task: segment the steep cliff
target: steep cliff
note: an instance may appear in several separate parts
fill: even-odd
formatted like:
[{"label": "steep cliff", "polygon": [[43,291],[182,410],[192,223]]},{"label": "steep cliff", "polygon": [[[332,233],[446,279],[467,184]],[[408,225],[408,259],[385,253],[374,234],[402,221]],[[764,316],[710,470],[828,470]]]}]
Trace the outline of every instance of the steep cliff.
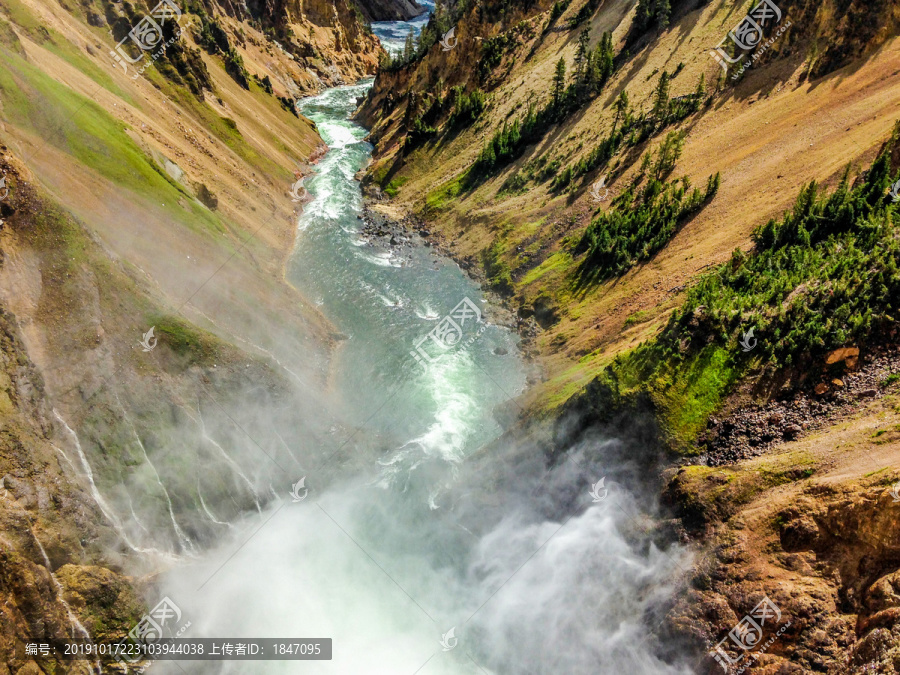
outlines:
[{"label": "steep cliff", "polygon": [[405,21],[418,16],[427,10],[414,0],[360,0],[359,5],[363,15],[369,21]]},{"label": "steep cliff", "polygon": [[[132,587],[132,580],[104,566],[105,555],[97,542],[106,526],[98,507],[80,485],[70,463],[74,459],[54,443],[54,419],[39,372],[28,358],[13,316],[4,310],[0,317],[0,411],[4,428],[0,438],[0,597],[0,654],[7,672],[38,672],[36,660],[25,655],[25,642],[42,639],[120,638],[140,616],[142,604]],[[102,578],[104,593],[92,595],[88,588]],[[64,667],[62,662],[52,658],[40,660],[44,666]]]},{"label": "steep cliff", "polygon": [[[900,128],[897,124],[900,48],[896,2],[812,1],[741,4],[721,2],[535,2],[458,5],[444,25],[434,22],[413,53],[392,60],[380,71],[357,115],[370,127],[375,152],[365,180],[376,210],[404,216],[516,308],[524,343],[546,373],[527,401],[532,413],[575,413],[583,426],[653,413],[660,435],[647,441],[669,469],[650,476],[677,520],[676,533],[698,551],[698,563],[685,575],[688,587],[659,628],[674,653],[683,647],[697,656],[697,672],[722,672],[713,648],[724,639],[725,665],[745,654],[735,669],[767,674],[897,672],[896,501],[900,447],[895,430],[898,360],[895,298],[898,280],[896,181],[900,180]],[[764,628],[761,642],[738,644],[746,619],[766,596],[782,612],[777,626]],[[755,34],[747,14],[763,27]],[[451,25],[454,38],[440,40]]]},{"label": "steep cliff", "polygon": [[[258,424],[278,428],[286,438],[300,437],[295,424],[315,433],[316,419],[327,419],[292,378],[315,377],[329,344],[322,320],[309,309],[299,312],[287,303],[299,300],[280,286],[279,278],[247,269],[246,261],[237,260],[230,271],[205,280],[211,294],[181,307],[209,327],[210,332],[194,326],[168,304],[148,273],[114,253],[97,234],[35,185],[35,177],[4,147],[0,168],[9,192],[0,205],[3,225],[0,235],[0,304],[2,311],[3,448],[0,458],[3,574],[0,660],[13,671],[26,665],[25,642],[58,638],[121,639],[159,598],[151,576],[216,540],[227,522],[268,499],[263,490],[292,461],[289,448],[261,450],[246,434],[260,436]],[[242,309],[218,307],[226,287],[259,294],[255,307],[276,306],[293,329],[310,336],[299,363],[290,351],[268,344],[243,325]],[[33,657],[43,670],[52,668],[58,657]],[[277,339],[277,331],[262,309],[263,330]],[[190,255],[203,266],[204,253],[192,248]],[[153,226],[150,212],[136,227]],[[261,408],[246,401],[250,389]],[[175,267],[168,274],[190,278]],[[261,263],[264,248],[254,250]]]},{"label": "steep cliff", "polygon": [[[117,3],[67,4],[6,0],[0,4],[0,417],[0,519],[0,568],[0,671],[13,672],[86,672],[86,665],[61,664],[56,657],[24,656],[24,641],[57,637],[115,638],[124,635],[159,598],[151,579],[180,557],[191,556],[230,529],[229,521],[269,500],[273,484],[288,488],[297,469],[292,446],[260,447],[252,441],[263,428],[287,438],[313,438],[331,418],[318,392],[327,377],[327,360],[336,337],[322,314],[284,282],[284,264],[292,249],[305,176],[325,148],[312,122],[297,113],[295,98],[372,72],[381,50],[350,5],[342,2],[258,7],[192,4],[175,9]],[[163,33],[131,31],[151,15]],[[294,42],[281,36],[289,21],[300,36]]]}]

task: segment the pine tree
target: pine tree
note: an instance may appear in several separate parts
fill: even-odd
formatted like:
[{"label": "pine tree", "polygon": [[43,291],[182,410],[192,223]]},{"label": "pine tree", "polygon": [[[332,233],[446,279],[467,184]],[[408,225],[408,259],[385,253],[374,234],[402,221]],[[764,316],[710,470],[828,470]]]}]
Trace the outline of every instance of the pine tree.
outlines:
[{"label": "pine tree", "polygon": [[449,29],[449,23],[445,9],[441,0],[435,0],[435,7],[433,14],[435,25],[438,33],[442,35]]},{"label": "pine tree", "polygon": [[664,29],[668,27],[671,13],[671,9],[670,0],[656,0],[655,14],[658,24],[661,29]]},{"label": "pine tree", "polygon": [[586,57],[584,77],[584,83],[585,89],[589,92],[597,92],[600,88],[600,78],[594,51],[589,50]]},{"label": "pine tree", "polygon": [[653,109],[653,113],[660,122],[664,122],[669,110],[669,89],[670,77],[666,71],[662,72],[655,94],[655,100]]},{"label": "pine tree", "polygon": [[601,47],[602,51],[601,58],[601,83],[604,84],[613,73],[614,65],[614,54],[612,42],[612,34],[609,32],[605,32],[602,37],[601,42]]},{"label": "pine tree", "polygon": [[653,9],[652,4],[653,0],[638,0],[638,1],[634,23],[639,32],[643,32],[650,24],[653,18]]},{"label": "pine tree", "polygon": [[412,59],[415,53],[414,31],[411,26],[407,35],[403,52],[403,59],[404,63],[409,63]]},{"label": "pine tree", "polygon": [[589,54],[589,31],[586,27],[579,35],[574,61],[575,75],[575,79],[577,83],[583,83],[586,79],[587,69],[585,68],[588,52]]},{"label": "pine tree", "polygon": [[561,57],[557,63],[553,80],[552,103],[554,110],[559,110],[562,102],[565,90],[566,72],[566,66],[564,58]]},{"label": "pine tree", "polygon": [[711,175],[708,179],[705,196],[704,198],[708,200],[715,196],[718,191],[720,184],[721,179],[720,177],[720,173],[717,172],[715,175]]},{"label": "pine tree", "polygon": [[614,104],[616,112],[613,127],[613,132],[621,116],[623,120],[627,120],[627,115],[629,104],[629,100],[627,91],[623,89]]},{"label": "pine tree", "polygon": [[666,137],[659,147],[656,162],[654,168],[656,180],[660,181],[668,173],[673,169],[683,150],[684,142],[684,136],[678,132],[673,131],[668,133]]},{"label": "pine tree", "polygon": [[648,152],[643,155],[640,167],[640,174],[645,175],[649,169],[651,165],[652,157],[652,152]]}]

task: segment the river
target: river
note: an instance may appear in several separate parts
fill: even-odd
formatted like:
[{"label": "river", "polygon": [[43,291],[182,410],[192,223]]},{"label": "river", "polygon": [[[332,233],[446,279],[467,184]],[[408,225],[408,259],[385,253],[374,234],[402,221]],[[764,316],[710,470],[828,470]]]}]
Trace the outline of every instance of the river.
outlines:
[{"label": "river", "polygon": [[[296,248],[288,268],[288,280],[317,305],[343,335],[331,367],[330,397],[339,401],[347,424],[303,469],[306,477],[291,499],[289,477],[279,497],[209,555],[174,568],[160,583],[191,624],[186,636],[333,638],[334,658],[330,661],[184,662],[155,664],[151,672],[379,675],[685,673],[687,668],[663,663],[646,619],[672,593],[674,576],[689,563],[680,549],[659,550],[633,526],[649,507],[612,482],[591,497],[591,484],[602,477],[601,462],[622,454],[620,441],[590,436],[567,450],[562,460],[548,470],[535,443],[526,440],[500,443],[502,411],[525,389],[525,376],[515,333],[489,322],[481,290],[453,263],[424,246],[387,247],[373,244],[363,231],[361,190],[354,177],[370,156],[365,130],[349,119],[368,83],[331,89],[302,102],[303,113],[314,120],[329,149],[306,186],[313,197],[299,221]],[[426,339],[418,358],[411,352],[449,315],[461,333],[441,341]]]}]

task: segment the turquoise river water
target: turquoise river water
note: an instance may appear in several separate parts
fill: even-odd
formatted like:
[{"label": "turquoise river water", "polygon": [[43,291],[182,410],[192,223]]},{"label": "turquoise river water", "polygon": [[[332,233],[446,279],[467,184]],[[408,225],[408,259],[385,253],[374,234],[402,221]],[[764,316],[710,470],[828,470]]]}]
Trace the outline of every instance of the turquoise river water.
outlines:
[{"label": "turquoise river water", "polygon": [[[304,207],[287,279],[317,305],[343,335],[331,369],[330,394],[341,401],[349,427],[356,430],[324,465],[310,467],[300,501],[290,500],[287,491],[255,517],[254,525],[200,561],[174,569],[161,584],[192,624],[186,636],[333,638],[333,661],[180,662],[155,664],[150,672],[389,675],[684,673],[686,669],[662,663],[646,628],[645,614],[668,595],[683,553],[636,545],[622,534],[641,507],[635,498],[614,489],[600,503],[591,500],[592,459],[617,441],[599,438],[568,450],[574,460],[547,471],[530,444],[495,444],[502,431],[495,411],[524,391],[525,377],[515,334],[480,317],[485,302],[478,287],[452,262],[421,246],[390,248],[369,245],[363,233],[361,190],[354,177],[370,157],[365,130],[349,118],[368,83],[332,89],[302,102],[303,113],[315,121],[329,150],[306,185],[314,199]],[[423,343],[427,357],[417,358],[410,352],[449,315],[456,316],[461,339]]]}]

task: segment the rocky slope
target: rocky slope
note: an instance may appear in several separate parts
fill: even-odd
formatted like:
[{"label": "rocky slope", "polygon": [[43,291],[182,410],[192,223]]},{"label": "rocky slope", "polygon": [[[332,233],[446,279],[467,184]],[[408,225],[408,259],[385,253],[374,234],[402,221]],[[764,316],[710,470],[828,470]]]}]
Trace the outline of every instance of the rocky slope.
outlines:
[{"label": "rocky slope", "polygon": [[368,21],[405,21],[418,16],[427,10],[414,0],[361,0],[359,4],[363,15]]},{"label": "rocky slope", "polygon": [[[0,439],[0,513],[2,536],[0,540],[0,598],[0,648],[5,672],[42,672],[35,660],[23,654],[26,639],[82,639],[89,633],[97,638],[117,638],[140,617],[142,605],[132,586],[134,581],[108,568],[98,540],[106,526],[98,507],[80,485],[69,464],[72,458],[54,444],[54,421],[41,376],[28,357],[12,315],[5,311],[0,318],[0,338],[3,430]],[[51,662],[60,668],[62,663],[49,658],[41,663],[46,668]],[[104,587],[102,595],[91,591],[100,582]],[[70,672],[88,672],[77,668]]]},{"label": "rocky slope", "polygon": [[[4,409],[3,492],[4,520],[3,538],[5,607],[19,609],[3,613],[0,658],[13,672],[27,664],[23,652],[25,641],[66,637],[120,638],[158,598],[148,576],[215,541],[229,521],[269,499],[266,486],[290,482],[294,448],[260,448],[253,439],[271,436],[272,427],[285,438],[299,437],[296,424],[315,431],[328,417],[295,378],[320,378],[314,368],[298,366],[289,350],[269,351],[251,341],[256,336],[240,327],[240,311],[211,307],[202,312],[203,298],[182,309],[204,319],[221,337],[190,324],[169,305],[148,274],[113,253],[93,231],[35,186],[35,178],[6,150],[0,166],[11,192],[2,202],[0,297],[3,308]],[[311,333],[302,356],[321,363],[331,342],[315,325],[322,320],[281,305],[289,324]],[[284,294],[276,278],[263,276],[258,292]],[[150,352],[141,349],[141,334],[153,323],[155,331]],[[52,668],[52,658],[38,660],[42,669]],[[249,390],[260,407],[246,403]],[[218,287],[207,300],[217,302]],[[211,284],[227,283],[225,274]]]},{"label": "rocky slope", "polygon": [[[891,233],[897,218],[887,193],[900,168],[896,135],[899,55],[897,3],[782,2],[758,49],[726,73],[709,52],[721,43],[729,60],[741,55],[723,38],[756,5],[692,2],[655,3],[575,2],[494,4],[454,11],[456,47],[425,39],[417,57],[381,71],[358,116],[370,127],[375,152],[365,180],[375,208],[399,220],[410,217],[463,266],[476,272],[518,312],[525,345],[546,375],[524,404],[537,413],[575,413],[583,426],[654,413],[660,433],[646,439],[668,469],[652,476],[677,521],[681,538],[694,544],[699,562],[684,575],[687,589],[658,629],[672,649],[697,654],[697,672],[722,672],[711,652],[724,637],[725,662],[753,652],[728,672],[789,673],[898,672],[896,501],[900,447],[896,434],[897,319],[891,305],[839,311],[833,322],[880,316],[869,332],[827,334],[828,342],[791,352],[787,345],[808,327],[773,320],[834,281],[781,276],[758,228],[788,212],[803,213],[801,188],[812,180],[840,193],[846,165],[853,165],[846,182],[861,192],[867,178],[873,181],[871,201]],[[745,652],[727,634],[767,596],[780,608],[781,619]],[[741,292],[750,296],[755,273],[784,281],[783,293],[772,306],[741,306]],[[876,264],[849,275],[864,288],[896,277],[895,236],[885,236],[885,274]],[[689,209],[667,219],[693,187],[707,185]],[[878,156],[891,165],[878,181],[868,172]],[[822,268],[841,264],[842,242]],[[703,280],[715,275],[734,280],[734,288]],[[724,292],[733,293],[733,305],[711,306]],[[730,326],[727,338],[710,326],[718,320]],[[755,321],[758,334],[738,343]]]},{"label": "rocky slope", "polygon": [[[548,392],[559,403],[587,382],[615,354],[651,336],[697,274],[728,258],[735,247],[748,247],[751,229],[788,208],[805,181],[835,179],[849,160],[865,165],[892,129],[897,43],[889,37],[897,21],[892,3],[876,4],[868,21],[861,5],[815,13],[816,3],[782,4],[782,21],[795,23],[737,83],[727,78],[709,52],[742,17],[741,9],[722,3],[675,3],[670,28],[633,35],[634,6],[623,2],[594,4],[573,2],[556,17],[550,3],[514,4],[505,9],[466,10],[456,24],[457,47],[445,50],[436,42],[419,61],[380,73],[358,116],[372,131],[375,154],[367,179],[374,189],[396,194],[389,208],[414,210],[454,241],[456,257],[479,266],[490,247],[499,253],[495,270],[509,273],[513,302],[525,312],[533,311],[535,301],[560,304],[559,318],[537,340],[549,370]],[[693,185],[703,185],[711,173],[721,172],[721,191],[707,207],[681,224],[666,248],[611,283],[597,285],[585,293],[567,290],[580,256],[569,251],[600,207],[604,212],[639,172],[643,156],[654,151],[669,131],[685,132],[683,154],[670,177],[688,176]],[[601,91],[559,120],[548,121],[507,163],[469,185],[464,180],[487,142],[506,124],[521,120],[532,102],[539,108],[548,102],[556,65],[562,56],[570,83],[580,34],[585,28],[592,50],[606,31],[612,35],[615,70]],[[605,141],[617,119],[614,101],[626,91],[631,114],[652,116],[655,92],[664,71],[670,76],[670,98],[692,95],[704,76],[708,105],[621,151],[559,187],[554,177],[584,160]],[[452,121],[457,85],[466,93],[485,92],[484,110]],[[609,190],[604,202],[593,199],[590,187],[603,177]],[[418,118],[421,131],[409,140]],[[801,32],[797,16],[808,22]]]},{"label": "rocky slope", "polygon": [[162,22],[163,35],[145,34],[153,49],[142,50],[127,35],[155,6],[97,2],[77,5],[8,0],[0,4],[0,413],[0,557],[0,672],[86,672],[86,666],[24,656],[25,640],[61,637],[119,637],[158,599],[152,575],[217,540],[244,511],[258,508],[296,479],[297,461],[333,423],[323,396],[329,355],[337,336],[316,309],[283,281],[284,264],[293,246],[297,214],[305,198],[302,179],[325,150],[313,123],[297,114],[295,98],[372,73],[382,50],[347,2],[261,5],[190,4]]}]

